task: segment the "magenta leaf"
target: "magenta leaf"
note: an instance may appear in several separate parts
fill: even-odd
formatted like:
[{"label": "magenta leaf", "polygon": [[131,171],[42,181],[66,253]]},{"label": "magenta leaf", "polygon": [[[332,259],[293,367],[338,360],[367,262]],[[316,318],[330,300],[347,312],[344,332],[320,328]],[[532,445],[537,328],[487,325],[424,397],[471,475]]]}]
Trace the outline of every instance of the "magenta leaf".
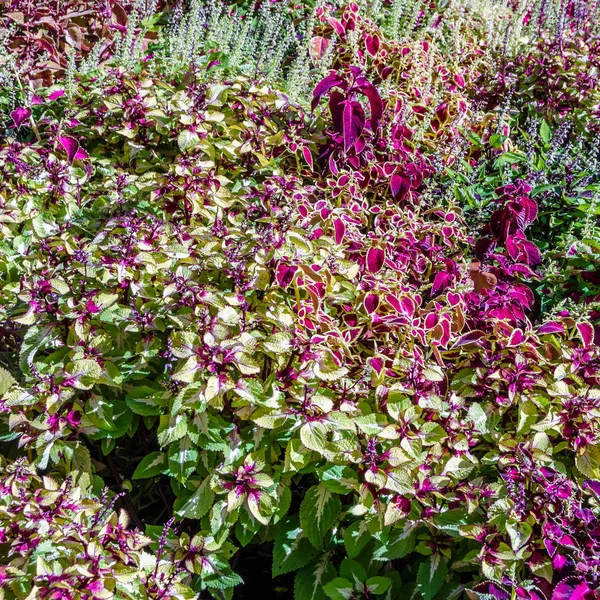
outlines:
[{"label": "magenta leaf", "polygon": [[590,489],[596,497],[598,499],[600,499],[600,481],[594,480],[587,480],[583,483],[582,488],[585,489]]},{"label": "magenta leaf", "polygon": [[539,327],[538,332],[540,334],[564,333],[564,325],[559,322],[548,322]]},{"label": "magenta leaf", "polygon": [[506,590],[495,583],[490,581],[478,585],[474,590],[476,594],[476,598],[486,598],[486,600],[493,598],[495,600],[510,600],[510,594]]},{"label": "magenta leaf", "polygon": [[591,324],[587,323],[578,323],[576,326],[579,333],[583,342],[585,347],[590,346],[593,341],[594,337],[594,330]]},{"label": "magenta leaf", "polygon": [[377,248],[370,248],[367,253],[367,257],[366,262],[367,270],[371,273],[377,273],[382,267],[384,263],[385,259],[385,253],[383,249]]},{"label": "magenta leaf", "polygon": [[331,25],[336,32],[341,37],[345,35],[345,29],[338,19],[335,18],[331,16],[327,18],[327,22]]},{"label": "magenta leaf", "polygon": [[302,152],[305,159],[309,166],[310,166],[311,170],[313,169],[313,158],[310,149],[305,146],[303,147],[302,148]]},{"label": "magenta leaf", "polygon": [[442,271],[437,273],[434,279],[433,284],[431,292],[432,297],[443,291],[449,284],[452,279],[452,275],[447,272]]},{"label": "magenta leaf", "polygon": [[370,314],[374,312],[378,308],[380,301],[379,295],[374,294],[368,294],[365,298],[364,303],[366,311]]},{"label": "magenta leaf", "polygon": [[380,46],[380,40],[378,35],[373,35],[367,34],[365,38],[365,43],[367,50],[371,56],[376,56]]},{"label": "magenta leaf", "polygon": [[48,95],[48,100],[51,101],[63,96],[66,92],[62,89],[58,89]]},{"label": "magenta leaf", "polygon": [[337,244],[341,244],[343,240],[345,233],[346,228],[344,222],[338,218],[333,221],[335,233],[335,240]]},{"label": "magenta leaf", "polygon": [[12,111],[10,115],[16,128],[19,129],[23,123],[29,119],[31,115],[31,109],[24,107],[19,107]]},{"label": "magenta leaf", "polygon": [[594,600],[595,595],[588,584],[578,579],[569,578],[560,582],[554,590],[551,600]]},{"label": "magenta leaf", "polygon": [[371,367],[379,374],[380,374],[384,366],[383,358],[379,357],[373,357],[369,359],[368,360],[368,361]]},{"label": "magenta leaf", "polygon": [[67,156],[69,162],[72,163],[77,156],[80,149],[78,141],[74,138],[70,136],[59,136],[58,140],[60,144],[66,152]]},{"label": "magenta leaf", "polygon": [[291,283],[295,274],[297,270],[297,267],[283,264],[281,264],[277,267],[276,276],[278,285],[285,288]]},{"label": "magenta leaf", "polygon": [[465,80],[462,74],[458,73],[454,75],[453,79],[455,83],[459,88],[463,88],[465,85]]}]

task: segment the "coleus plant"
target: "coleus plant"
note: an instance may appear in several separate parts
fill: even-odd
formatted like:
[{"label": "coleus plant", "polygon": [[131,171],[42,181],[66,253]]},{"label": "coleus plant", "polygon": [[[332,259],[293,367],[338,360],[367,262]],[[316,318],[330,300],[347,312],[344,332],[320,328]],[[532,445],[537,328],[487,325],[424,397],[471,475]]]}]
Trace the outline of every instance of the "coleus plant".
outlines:
[{"label": "coleus plant", "polygon": [[[534,320],[531,283],[537,276],[537,248],[527,237],[538,207],[525,182],[495,187],[490,223],[480,223],[475,237],[465,225],[461,207],[432,193],[427,184],[434,170],[430,141],[437,139],[451,163],[449,144],[460,135],[450,119],[473,111],[462,91],[468,79],[425,42],[391,43],[351,5],[338,18],[324,13],[319,28],[333,27],[343,44],[350,31],[359,31],[360,61],[341,59],[312,95],[316,119],[290,103],[281,91],[240,78],[205,85],[189,74],[184,81],[167,81],[151,59],[133,73],[117,67],[79,79],[70,99],[59,87],[38,91],[36,103],[21,99],[22,110],[9,118],[0,150],[2,220],[0,313],[7,333],[7,372],[2,371],[3,438],[30,455],[35,466],[72,476],[87,495],[95,472],[123,489],[134,520],[145,495],[186,527],[178,539],[165,533],[158,545],[197,593],[205,588],[216,598],[231,598],[240,579],[226,562],[234,550],[273,542],[272,576],[294,572],[297,599],[418,597],[439,600],[461,596],[569,599],[595,595],[600,463],[598,429],[599,354],[589,314],[563,311],[544,323]],[[446,105],[403,81],[410,57],[431,53]],[[427,133],[416,135],[423,113],[430,116]],[[330,110],[320,117],[318,105],[326,96]]]},{"label": "coleus plant", "polygon": [[189,565],[197,563],[192,550],[175,551],[167,547],[163,538],[158,556],[153,556],[145,548],[152,541],[138,531],[128,528],[129,517],[123,510],[118,514],[113,508],[115,499],[109,503],[105,492],[101,498],[86,497],[80,488],[68,479],[61,484],[48,476],[40,477],[24,458],[11,463],[0,457],[0,544],[2,551],[0,562],[0,596],[7,599],[34,598],[68,599],[115,598],[158,598],[183,600],[197,596],[186,584],[190,577]]},{"label": "coleus plant", "polygon": [[[93,53],[98,61],[105,62],[115,53],[117,37],[125,38],[129,27],[132,34],[141,36],[140,44],[145,50],[151,42],[157,39],[157,32],[150,27],[143,31],[138,20],[144,15],[139,14],[146,5],[138,0],[107,1],[91,0],[68,0],[61,2],[49,0],[33,3],[26,0],[6,0],[0,8],[0,21],[6,32],[6,38],[3,43],[8,47],[22,85],[33,88],[46,87],[64,80],[70,61],[79,61]],[[156,10],[164,10],[170,3],[161,0],[154,3]]]}]

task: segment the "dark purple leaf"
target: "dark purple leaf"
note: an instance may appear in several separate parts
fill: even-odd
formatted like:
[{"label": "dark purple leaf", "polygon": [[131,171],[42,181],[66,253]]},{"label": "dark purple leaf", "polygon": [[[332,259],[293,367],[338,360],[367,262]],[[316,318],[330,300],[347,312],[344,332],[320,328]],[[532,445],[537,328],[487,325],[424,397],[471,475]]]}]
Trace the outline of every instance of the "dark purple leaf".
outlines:
[{"label": "dark purple leaf", "polygon": [[[329,107],[332,118],[334,130],[342,135],[343,132],[343,117],[345,102],[345,95],[339,91],[335,91],[330,94],[329,101]],[[334,174],[336,173],[332,170]]]},{"label": "dark purple leaf", "polygon": [[318,83],[313,92],[313,97],[311,105],[311,110],[315,109],[324,95],[332,88],[337,86],[347,89],[347,84],[339,74],[335,73],[332,73]]},{"label": "dark purple leaf", "polygon": [[297,267],[283,264],[281,264],[277,267],[276,276],[278,285],[285,288],[290,284],[297,270]]},{"label": "dark purple leaf", "polygon": [[344,149],[347,152],[358,138],[363,130],[365,123],[365,118],[364,111],[360,103],[356,101],[346,100],[344,102],[343,115],[343,127]]},{"label": "dark purple leaf", "polygon": [[494,249],[495,241],[489,238],[481,238],[476,242],[475,247],[475,254],[477,258],[481,261],[486,257],[487,253]]},{"label": "dark purple leaf", "polygon": [[400,200],[404,199],[408,193],[410,189],[410,183],[409,179],[403,176],[398,174],[393,174],[390,183],[392,195]]},{"label": "dark purple leaf", "polygon": [[360,91],[368,97],[371,112],[370,121],[370,128],[374,131],[376,130],[383,115],[383,102],[379,93],[375,86],[370,83],[366,83],[360,86]]}]

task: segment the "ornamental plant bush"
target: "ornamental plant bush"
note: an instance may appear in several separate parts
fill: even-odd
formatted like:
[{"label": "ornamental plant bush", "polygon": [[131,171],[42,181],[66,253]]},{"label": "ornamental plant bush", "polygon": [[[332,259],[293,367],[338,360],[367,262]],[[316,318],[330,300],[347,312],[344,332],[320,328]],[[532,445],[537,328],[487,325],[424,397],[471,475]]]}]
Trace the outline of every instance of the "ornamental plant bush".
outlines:
[{"label": "ornamental plant bush", "polygon": [[[596,115],[593,16],[576,2],[558,5],[506,3],[501,14],[514,38],[502,46],[484,33],[489,4],[420,3],[416,19],[401,18],[401,5],[259,4],[237,6],[139,2],[9,4],[0,17],[9,22],[2,55],[0,101],[0,588],[4,598],[246,598],[261,593],[298,600],[450,600],[592,600],[600,598],[600,356],[596,145],[593,126]],[[287,44],[271,57],[253,35]],[[505,62],[516,80],[508,90],[494,69]],[[243,44],[226,37],[232,23],[246,23]],[[537,43],[522,51],[522,33],[535,31]],[[551,95],[541,94],[551,70]]]}]

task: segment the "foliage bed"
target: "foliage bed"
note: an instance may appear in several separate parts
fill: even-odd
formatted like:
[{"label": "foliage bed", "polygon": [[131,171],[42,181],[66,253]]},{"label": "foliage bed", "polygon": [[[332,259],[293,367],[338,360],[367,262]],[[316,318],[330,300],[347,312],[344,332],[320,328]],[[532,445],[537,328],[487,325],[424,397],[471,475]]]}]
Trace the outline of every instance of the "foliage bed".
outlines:
[{"label": "foliage bed", "polygon": [[269,597],[321,600],[377,599],[592,600],[600,598],[600,356],[598,184],[598,34],[594,7],[582,2],[378,2],[361,5],[261,3],[226,6],[191,2],[9,1],[0,13],[4,29],[0,66],[0,592],[2,598],[236,598],[265,592],[265,579],[273,578]]}]

